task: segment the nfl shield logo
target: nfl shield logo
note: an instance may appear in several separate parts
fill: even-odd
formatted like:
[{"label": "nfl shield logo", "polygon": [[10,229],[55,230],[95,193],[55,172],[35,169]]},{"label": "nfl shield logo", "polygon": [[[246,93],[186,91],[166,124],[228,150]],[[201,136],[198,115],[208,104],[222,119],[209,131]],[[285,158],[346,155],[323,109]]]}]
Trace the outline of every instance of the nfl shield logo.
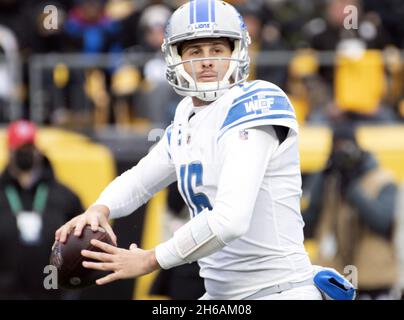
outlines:
[{"label": "nfl shield logo", "polygon": [[242,130],[240,130],[239,133],[239,138],[242,140],[248,140],[248,131],[244,129]]}]

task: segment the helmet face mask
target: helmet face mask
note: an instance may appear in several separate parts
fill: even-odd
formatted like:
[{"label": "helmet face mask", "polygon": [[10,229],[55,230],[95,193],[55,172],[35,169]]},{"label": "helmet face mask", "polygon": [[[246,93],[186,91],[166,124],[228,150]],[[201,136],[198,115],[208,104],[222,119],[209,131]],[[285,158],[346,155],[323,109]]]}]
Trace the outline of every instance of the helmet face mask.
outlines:
[{"label": "helmet face mask", "polygon": [[[233,86],[243,83],[248,78],[249,66],[248,47],[250,40],[246,27],[239,13],[230,5],[222,1],[214,0],[194,0],[179,8],[172,16],[167,26],[165,39],[162,48],[167,64],[167,78],[169,83],[178,94],[185,96],[193,96],[205,101],[214,101],[222,95]],[[183,60],[179,52],[179,48],[182,42],[207,38],[228,38],[232,43],[234,48],[230,57],[214,57]],[[215,60],[217,64],[225,63],[222,61],[228,61],[229,66],[224,76],[218,72],[216,81],[208,82],[198,82],[196,75],[196,64],[204,60]],[[185,71],[185,63],[193,71],[189,73]]]}]

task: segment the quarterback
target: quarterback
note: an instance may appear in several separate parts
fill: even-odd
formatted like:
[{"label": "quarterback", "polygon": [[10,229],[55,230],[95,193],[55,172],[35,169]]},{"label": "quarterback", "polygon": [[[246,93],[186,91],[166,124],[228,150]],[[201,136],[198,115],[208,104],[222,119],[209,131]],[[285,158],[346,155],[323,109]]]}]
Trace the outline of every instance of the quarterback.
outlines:
[{"label": "quarterback", "polygon": [[172,238],[151,250],[143,250],[132,244],[128,250],[93,241],[103,252],[82,251],[83,255],[99,262],[84,262],[84,267],[112,271],[109,275],[96,281],[100,285],[119,279],[137,277],[161,268],[166,269],[198,260],[205,283],[206,293],[201,299],[321,299],[321,293],[313,283],[313,268],[303,244],[303,222],[300,211],[301,177],[298,149],[298,127],[294,110],[286,94],[274,84],[262,81],[247,82],[249,67],[248,47],[250,39],[242,18],[233,6],[219,0],[193,0],[177,9],[169,21],[162,49],[167,63],[167,79],[176,92],[184,97],[177,107],[174,119],[157,145],[135,166],[112,181],[88,210],[70,221],[56,231],[56,239],[63,242],[71,231],[78,236],[87,223],[95,230],[100,225],[117,241],[108,221],[128,215],[150,199],[156,193],[176,180],[180,192],[189,209],[191,219],[174,234]]}]

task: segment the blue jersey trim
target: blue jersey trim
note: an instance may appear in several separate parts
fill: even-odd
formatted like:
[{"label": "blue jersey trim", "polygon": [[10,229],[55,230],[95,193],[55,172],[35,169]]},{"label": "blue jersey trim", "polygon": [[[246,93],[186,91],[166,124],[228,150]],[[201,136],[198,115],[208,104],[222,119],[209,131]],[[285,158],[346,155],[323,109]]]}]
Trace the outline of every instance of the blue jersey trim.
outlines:
[{"label": "blue jersey trim", "polygon": [[166,130],[167,134],[168,144],[170,147],[171,143],[171,137],[173,125],[172,124],[168,126]]},{"label": "blue jersey trim", "polygon": [[[290,104],[287,98],[283,96],[266,95],[258,97],[259,96],[253,96],[249,99],[234,105],[229,111],[220,129],[222,129],[244,117],[252,115],[256,115],[259,116],[263,114],[268,111],[282,111],[293,112],[293,109]],[[251,111],[247,111],[249,105],[252,105]],[[255,105],[258,105],[256,110]]]},{"label": "blue jersey trim", "polygon": [[[247,93],[237,98],[233,101],[233,104],[239,103],[238,102],[246,99],[261,92],[277,92],[281,93],[282,91],[278,89],[274,88],[260,88]],[[251,88],[253,85],[253,84],[249,87]]]},{"label": "blue jersey trim", "polygon": [[247,120],[241,122],[228,127],[221,133],[217,140],[218,142],[222,136],[229,130],[235,127],[249,122],[265,120],[274,119],[291,119],[296,120],[294,116],[285,114],[276,114],[272,115],[268,115],[255,118]]},{"label": "blue jersey trim", "polygon": [[168,143],[168,155],[170,159],[172,158],[171,155],[170,151],[171,141],[171,137],[173,125],[172,124],[168,126],[166,130]]},{"label": "blue jersey trim", "polygon": [[250,83],[243,83],[239,85],[240,89],[241,87],[243,91],[246,92],[252,88],[252,87],[261,82],[260,80],[255,80]]}]

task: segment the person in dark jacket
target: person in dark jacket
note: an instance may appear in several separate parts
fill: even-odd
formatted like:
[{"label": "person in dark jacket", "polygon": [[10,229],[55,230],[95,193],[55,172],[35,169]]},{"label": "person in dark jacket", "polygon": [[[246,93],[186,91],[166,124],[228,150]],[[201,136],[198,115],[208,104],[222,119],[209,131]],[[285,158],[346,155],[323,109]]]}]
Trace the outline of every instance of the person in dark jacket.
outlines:
[{"label": "person in dark jacket", "polygon": [[36,128],[33,123],[26,121],[17,121],[9,125],[7,132],[7,141],[9,152],[9,162],[0,177],[0,299],[61,299],[63,294],[60,290],[45,290],[44,285],[44,280],[47,275],[44,271],[45,266],[49,264],[49,257],[54,239],[54,230],[61,224],[69,220],[83,210],[79,198],[69,189],[57,181],[48,158],[39,151],[35,144]]},{"label": "person in dark jacket", "polygon": [[342,272],[349,266],[353,266],[357,269],[358,299],[396,299],[394,289],[398,279],[398,264],[393,241],[395,226],[395,206],[397,194],[397,186],[392,176],[380,166],[374,156],[360,147],[355,137],[355,131],[352,125],[346,124],[339,124],[334,129],[332,148],[330,156],[324,170],[312,177],[312,181],[303,193],[308,201],[308,206],[303,212],[303,217],[306,224],[305,236],[316,240],[319,248],[314,260],[316,264],[332,267]]}]

